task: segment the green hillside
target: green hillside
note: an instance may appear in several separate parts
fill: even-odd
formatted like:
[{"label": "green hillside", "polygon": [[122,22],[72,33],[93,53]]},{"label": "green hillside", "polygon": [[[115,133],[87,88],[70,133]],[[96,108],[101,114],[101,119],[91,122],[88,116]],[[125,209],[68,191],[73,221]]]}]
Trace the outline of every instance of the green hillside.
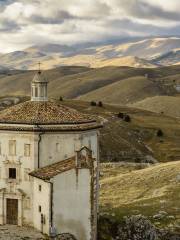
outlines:
[{"label": "green hillside", "polygon": [[[61,67],[45,71],[45,73],[49,81],[49,95],[54,98],[58,98],[62,96],[66,98],[75,98],[79,97],[84,100],[93,98],[99,100],[101,97],[105,102],[107,98],[107,102],[117,104],[123,104],[127,102],[126,99],[130,98],[130,102],[142,100],[144,98],[159,95],[171,95],[176,93],[175,89],[172,87],[174,83],[174,75],[176,75],[176,79],[179,74],[180,66],[169,67],[152,69],[124,67],[107,67],[95,69],[84,67]],[[10,71],[0,75],[0,85],[1,91],[0,95],[30,95],[30,83],[36,71]]]},{"label": "green hillside", "polygon": [[169,115],[171,116],[180,117],[180,107],[179,109],[180,103],[180,97],[178,96],[157,96],[153,97],[148,97],[142,100],[130,105],[130,106],[142,109],[144,109],[155,112]]},{"label": "green hillside", "polygon": [[162,89],[161,89],[155,84],[150,80],[146,78],[143,76],[137,76],[135,77],[127,78],[117,82],[110,84],[81,96],[78,98],[80,99],[88,101],[94,100],[96,101],[100,101],[100,100],[104,102],[116,104],[125,105],[129,103],[133,103],[143,99],[149,97],[157,95],[160,95],[164,93]]},{"label": "green hillside", "polygon": [[[180,161],[175,162],[171,162],[163,164],[159,164],[143,169],[137,170],[138,166],[134,167],[126,165],[127,166],[115,166],[109,165],[101,167],[101,173],[102,177],[100,183],[100,200],[101,212],[108,214],[116,219],[116,222],[120,222],[125,216],[138,215],[140,214],[147,217],[156,227],[180,233],[180,211],[179,213],[180,204],[179,199],[180,195],[179,193],[180,187],[179,183],[180,179]],[[175,238],[167,238],[170,239],[177,239]]]},{"label": "green hillside", "polygon": [[[104,127],[101,131],[100,145],[101,155],[101,161],[106,162],[110,161],[111,162],[125,161],[130,162],[150,162],[155,160],[161,162],[175,161],[180,159],[180,150],[179,146],[180,142],[180,119],[175,118],[139,109],[128,107],[123,107],[111,105],[103,105],[103,107],[94,107],[90,105],[90,103],[77,100],[68,100],[61,102],[61,103],[74,108],[85,113],[91,114],[98,117],[104,123]],[[116,116],[120,112],[125,114],[123,115],[129,115],[131,120],[129,123]],[[160,128],[163,132],[163,136],[159,137],[157,133]]]}]

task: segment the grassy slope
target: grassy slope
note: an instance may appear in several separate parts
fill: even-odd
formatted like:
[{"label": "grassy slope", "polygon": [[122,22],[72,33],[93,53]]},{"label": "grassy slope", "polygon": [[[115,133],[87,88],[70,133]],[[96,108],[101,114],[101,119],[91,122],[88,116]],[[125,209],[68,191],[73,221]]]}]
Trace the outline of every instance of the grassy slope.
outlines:
[{"label": "grassy slope", "polygon": [[[115,212],[120,218],[124,216],[136,214],[142,214],[148,216],[157,226],[170,227],[179,225],[178,230],[180,230],[180,203],[179,199],[180,195],[180,184],[179,180],[180,174],[180,161],[177,162],[171,162],[163,164],[159,164],[152,167],[140,170],[133,170],[131,166],[131,168],[127,174],[127,166],[124,172],[122,167],[116,167],[116,173],[112,167],[102,169],[102,172],[105,171],[105,176],[101,180],[100,203],[102,208],[106,211]],[[152,217],[160,211],[164,211],[168,213],[166,217],[157,220]]]},{"label": "grassy slope", "polygon": [[179,109],[180,103],[180,98],[178,95],[177,97],[173,96],[158,96],[154,97],[149,97],[140,101],[137,102],[131,105],[132,107],[136,107],[142,109],[147,109],[147,110],[159,113],[164,112],[165,114],[177,117],[180,117],[180,107]]},{"label": "grassy slope", "polygon": [[99,100],[110,103],[123,105],[129,103],[133,103],[137,101],[141,100],[147,97],[155,96],[156,95],[163,94],[163,91],[160,90],[157,85],[153,83],[153,82],[142,76],[138,76],[126,79],[116,82],[101,88],[84,95],[80,96],[80,99],[88,101],[94,100],[98,101]]},{"label": "grassy slope", "polygon": [[[1,87],[0,95],[13,95],[11,94],[18,95],[30,95],[30,90],[31,82],[36,72],[34,71],[17,71],[15,74],[10,72],[11,73],[5,74],[0,74],[0,89]],[[50,93],[52,92],[51,96],[52,94],[53,96],[53,90],[56,91],[56,86],[59,86],[63,81],[63,77],[71,76],[85,72],[90,70],[89,68],[81,67],[60,67],[62,68],[58,68],[46,71],[45,74],[49,81],[50,89]],[[54,81],[54,84],[51,83]]]},{"label": "grassy slope", "polygon": [[[145,161],[145,156],[150,155],[155,157],[159,161],[163,162],[172,161],[180,159],[180,151],[179,147],[180,141],[180,120],[159,114],[127,107],[122,107],[109,105],[105,105],[103,108],[97,107],[91,107],[89,103],[81,101],[76,100],[72,101],[68,100],[61,103],[64,104],[86,113],[100,116],[104,123],[104,127],[101,131],[101,137],[100,141],[101,147],[101,161],[117,161],[121,160],[128,161]],[[116,117],[117,112],[122,112],[131,116],[131,122],[127,123]],[[161,138],[156,136],[157,130],[162,129],[164,136]]]},{"label": "grassy slope", "polygon": [[[171,76],[174,74],[178,75],[180,67],[176,66],[172,67],[152,69],[139,69],[127,67],[106,67],[97,69],[93,69],[84,67],[62,67],[46,71],[47,76],[49,81],[49,92],[51,97],[59,98],[61,95],[67,98],[74,98],[83,95],[83,98],[85,98],[85,94],[93,94],[94,99],[98,96],[92,92],[98,88],[98,95],[102,91],[106,90],[108,94],[107,96],[103,95],[102,96],[105,101],[108,96],[108,101],[115,103],[120,103],[122,98],[118,93],[116,88],[122,87],[124,91],[123,95],[124,97],[122,101],[123,103],[128,94],[130,94],[129,98],[135,101],[137,95],[137,100],[142,99],[141,94],[144,98],[150,96],[166,94],[166,89],[162,88],[162,84],[158,80],[166,77],[166,81],[171,81]],[[4,75],[0,73],[0,81],[1,95],[11,95],[12,93],[18,95],[28,95],[30,92],[30,82],[33,77],[35,73],[34,71],[16,71],[15,75],[12,73]],[[146,79],[142,77],[148,73],[151,79],[146,81]],[[114,97],[113,94],[109,94],[110,91],[114,91]],[[150,89],[150,94],[148,91],[148,86]],[[140,95],[139,91],[143,91]],[[123,80],[123,83],[120,82]],[[115,84],[117,81],[117,85]]]}]

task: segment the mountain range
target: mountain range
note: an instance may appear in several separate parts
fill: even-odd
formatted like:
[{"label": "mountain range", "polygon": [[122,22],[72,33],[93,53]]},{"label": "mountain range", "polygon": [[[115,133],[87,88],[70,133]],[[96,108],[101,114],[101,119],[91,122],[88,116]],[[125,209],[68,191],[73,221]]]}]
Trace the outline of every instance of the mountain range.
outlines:
[{"label": "mountain range", "polygon": [[37,64],[40,60],[43,69],[49,69],[61,66],[83,66],[97,68],[108,66],[129,66],[139,68],[154,68],[160,66],[180,65],[180,37],[155,37],[153,38],[129,39],[122,41],[109,43],[81,45],[75,46],[69,46],[57,44],[36,45],[25,49],[21,51],[16,51],[4,54],[0,54],[0,64],[1,68],[20,69],[28,70],[37,69]]}]

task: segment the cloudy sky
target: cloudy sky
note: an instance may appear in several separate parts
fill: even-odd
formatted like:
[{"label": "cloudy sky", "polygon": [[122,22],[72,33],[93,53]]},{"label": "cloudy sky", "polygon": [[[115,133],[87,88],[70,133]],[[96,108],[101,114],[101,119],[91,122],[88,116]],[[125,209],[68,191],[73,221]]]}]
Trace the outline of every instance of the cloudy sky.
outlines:
[{"label": "cloudy sky", "polygon": [[32,45],[38,44],[54,43],[71,45],[72,44],[102,41],[109,41],[113,39],[119,39],[131,36],[166,35],[180,35],[180,0],[16,0],[0,0],[0,52],[7,52],[25,48]]}]

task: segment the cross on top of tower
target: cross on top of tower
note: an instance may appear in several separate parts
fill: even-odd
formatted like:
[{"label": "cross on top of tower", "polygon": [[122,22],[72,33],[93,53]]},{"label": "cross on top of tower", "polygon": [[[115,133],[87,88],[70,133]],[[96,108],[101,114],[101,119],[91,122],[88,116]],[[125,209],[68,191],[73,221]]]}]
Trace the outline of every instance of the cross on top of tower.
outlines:
[{"label": "cross on top of tower", "polygon": [[33,79],[31,84],[32,88],[31,95],[31,101],[48,101],[47,90],[48,81],[46,77],[45,77],[43,73],[42,75],[41,67],[42,63],[40,62],[36,63],[38,64],[38,71],[35,75]]},{"label": "cross on top of tower", "polygon": [[42,63],[40,62],[38,62],[38,73],[41,74],[41,67]]}]

